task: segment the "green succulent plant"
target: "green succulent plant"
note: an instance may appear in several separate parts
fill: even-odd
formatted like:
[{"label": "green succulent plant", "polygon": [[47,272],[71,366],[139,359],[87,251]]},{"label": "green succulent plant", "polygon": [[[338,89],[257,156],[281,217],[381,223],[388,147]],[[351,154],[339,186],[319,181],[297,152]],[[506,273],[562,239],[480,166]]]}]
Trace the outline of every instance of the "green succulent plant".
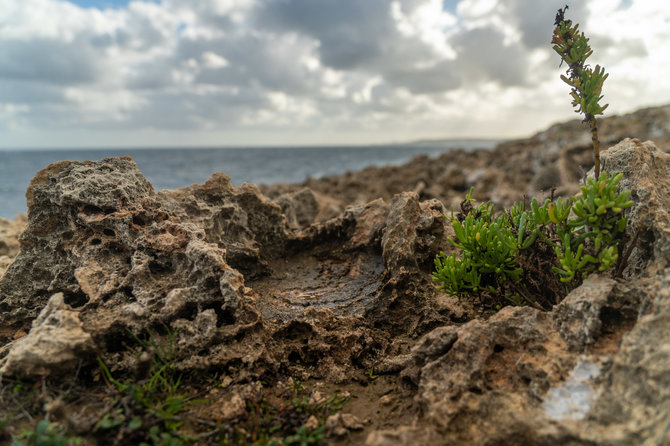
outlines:
[{"label": "green succulent plant", "polygon": [[600,151],[596,115],[601,115],[609,104],[601,105],[603,85],[608,76],[604,69],[598,65],[593,68],[586,64],[587,59],[591,56],[593,52],[589,45],[589,40],[579,29],[579,25],[565,19],[566,5],[564,9],[559,9],[555,19],[555,27],[552,39],[553,48],[561,58],[561,65],[564,61],[568,66],[567,75],[561,75],[561,79],[571,87],[572,106],[576,108],[576,112],[584,114],[584,122],[588,123],[591,130],[594,155],[594,169],[596,178],[600,177]]},{"label": "green succulent plant", "polygon": [[541,204],[533,198],[528,207],[523,203],[514,204],[511,208],[496,216],[492,204],[487,202],[474,206],[471,191],[461,205],[461,213],[449,216],[456,238],[448,240],[458,251],[448,256],[442,251],[435,259],[435,271],[432,277],[438,289],[453,295],[480,297],[483,303],[497,308],[508,304],[520,305],[528,304],[540,309],[549,309],[593,271],[607,271],[617,263],[620,244],[628,221],[623,211],[634,204],[629,200],[630,190],[618,192],[617,187],[623,174],[611,175],[604,172],[596,179],[591,177],[581,189],[581,195],[573,198],[546,200]]},{"label": "green succulent plant", "polygon": [[622,174],[611,175],[600,171],[600,158],[596,116],[603,113],[608,105],[600,106],[602,87],[608,75],[598,64],[593,69],[585,63],[593,52],[579,26],[564,18],[567,7],[558,10],[552,42],[554,49],[568,65],[567,73],[560,78],[571,87],[572,104],[591,126],[594,154],[595,176],[584,182],[580,195],[570,198],[547,199],[542,204],[533,197],[528,207],[524,201],[497,215],[490,201],[475,206],[472,197],[472,189],[461,204],[461,211],[455,218],[452,211],[450,219],[456,238],[448,240],[458,251],[448,256],[443,251],[436,256],[433,277],[438,289],[452,295],[476,296],[482,304],[497,308],[510,303],[516,305],[531,305],[540,309],[550,309],[591,272],[609,270],[616,265],[619,273],[623,264],[619,256],[619,246],[622,242],[627,223],[623,211],[634,204],[629,200],[630,190],[617,191]]}]

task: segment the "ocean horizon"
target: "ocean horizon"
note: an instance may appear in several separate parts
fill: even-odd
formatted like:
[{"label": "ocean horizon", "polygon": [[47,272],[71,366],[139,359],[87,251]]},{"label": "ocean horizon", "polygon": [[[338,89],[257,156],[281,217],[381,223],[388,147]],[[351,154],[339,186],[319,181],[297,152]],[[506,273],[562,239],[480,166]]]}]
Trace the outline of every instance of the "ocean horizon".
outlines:
[{"label": "ocean horizon", "polygon": [[300,183],[309,178],[318,178],[356,171],[372,166],[399,165],[407,162],[418,155],[438,156],[442,153],[457,149],[469,150],[494,148],[501,140],[481,139],[460,139],[436,141],[419,141],[414,143],[360,146],[330,146],[215,148],[150,148],[0,149],[0,217],[12,219],[18,214],[27,212],[25,197],[25,191],[35,173],[55,161],[70,160],[78,161],[93,160],[116,156],[131,156],[156,190],[173,189],[204,182],[215,172],[222,172],[230,176],[233,184],[239,185],[245,182],[259,184]]}]

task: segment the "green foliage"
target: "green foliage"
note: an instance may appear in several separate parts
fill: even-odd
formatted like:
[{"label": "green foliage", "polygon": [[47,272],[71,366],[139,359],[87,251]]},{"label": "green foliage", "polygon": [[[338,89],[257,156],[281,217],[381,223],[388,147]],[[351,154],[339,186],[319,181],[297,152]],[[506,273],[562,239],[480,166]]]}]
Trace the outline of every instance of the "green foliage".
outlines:
[{"label": "green foliage", "polygon": [[25,430],[17,439],[13,439],[11,446],[68,446],[80,444],[82,439],[78,437],[70,437],[66,436],[65,430],[58,427],[45,419],[38,422],[33,430]]},{"label": "green foliage", "polygon": [[[266,387],[246,400],[246,412],[226,431],[222,432],[221,444],[228,445],[240,445],[269,446],[318,445],[323,444],[324,439],[325,421],[327,417],[340,410],[350,398],[336,395],[328,399],[314,400],[309,392],[300,381],[292,381],[289,385]],[[307,427],[306,423],[311,417],[315,417],[318,423],[317,427]]]},{"label": "green foliage", "polygon": [[579,31],[579,24],[572,24],[572,20],[566,20],[564,16],[567,6],[563,10],[559,9],[555,19],[555,27],[552,39],[553,49],[561,58],[561,63],[566,62],[568,66],[567,75],[561,75],[561,79],[571,87],[572,104],[577,113],[583,113],[585,117],[584,121],[590,123],[594,153],[595,171],[595,176],[600,177],[600,162],[599,143],[597,130],[596,115],[601,115],[608,106],[599,104],[603,97],[602,92],[603,85],[608,76],[604,69],[597,65],[592,69],[586,62],[593,52],[588,43],[589,39],[585,37],[584,33]]},{"label": "green foliage", "polygon": [[107,381],[113,385],[119,394],[116,409],[104,413],[95,427],[103,431],[116,430],[132,438],[144,439],[138,444],[145,445],[180,445],[185,438],[177,433],[183,422],[178,415],[186,408],[202,401],[190,399],[179,390],[182,383],[182,376],[175,368],[175,344],[176,332],[168,332],[167,341],[161,342],[154,333],[148,331],[148,341],[134,337],[142,347],[144,352],[138,354],[138,362],[149,360],[149,366],[146,378],[137,376],[132,379],[120,380],[115,379],[104,362],[97,359]]},{"label": "green foliage", "polygon": [[449,294],[465,296],[480,296],[484,302],[495,308],[510,303],[516,305],[529,304],[539,308],[549,309],[593,271],[608,271],[618,261],[618,245],[622,239],[628,221],[622,212],[634,203],[628,200],[631,191],[617,192],[617,186],[623,175],[610,176],[604,171],[598,179],[591,178],[581,189],[581,194],[575,198],[548,200],[541,204],[534,198],[527,209],[525,203],[516,204],[510,209],[496,216],[490,201],[473,207],[472,189],[461,206],[463,212],[450,218],[457,240],[448,239],[459,251],[448,256],[443,252],[436,257],[433,278],[438,288]]}]

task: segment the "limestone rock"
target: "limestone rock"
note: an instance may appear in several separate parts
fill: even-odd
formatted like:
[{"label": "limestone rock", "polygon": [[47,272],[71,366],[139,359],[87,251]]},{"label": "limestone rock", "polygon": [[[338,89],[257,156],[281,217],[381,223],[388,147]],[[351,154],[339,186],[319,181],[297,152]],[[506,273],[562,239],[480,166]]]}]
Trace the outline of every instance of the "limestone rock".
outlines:
[{"label": "limestone rock", "polygon": [[[423,336],[408,353],[385,359],[375,366],[376,373],[398,373],[417,388],[415,398],[428,428],[439,432],[441,442],[452,444],[545,444],[549,445],[582,444],[665,444],[670,424],[670,362],[667,345],[670,310],[670,272],[666,245],[669,241],[667,214],[670,204],[667,173],[670,166],[670,157],[656,149],[653,143],[626,140],[604,153],[606,168],[626,174],[621,186],[630,188],[635,205],[630,209],[631,232],[640,228],[643,233],[630,261],[626,280],[616,280],[593,274],[548,314],[529,308],[504,308],[487,320],[476,319],[461,325],[441,326]],[[415,426],[400,426],[396,429],[373,432],[368,436],[367,444],[432,444],[406,435],[416,430]],[[567,410],[572,397],[579,401],[579,410]]]},{"label": "limestone rock", "polygon": [[[108,158],[98,162],[57,162],[38,173],[29,186],[29,224],[21,239],[21,251],[0,282],[0,305],[5,310],[0,317],[0,323],[6,336],[27,325],[46,304],[47,299],[54,293],[62,293],[64,303],[77,313],[77,318],[102,352],[118,351],[122,343],[135,343],[130,333],[144,337],[148,329],[163,326],[173,330],[189,324],[199,334],[200,348],[206,348],[219,327],[258,320],[256,310],[247,304],[243,276],[225,263],[225,251],[205,241],[205,231],[192,223],[182,222],[162,206],[151,187],[130,158]],[[180,343],[184,355],[190,355],[192,346],[185,340]]]},{"label": "limestone rock", "polygon": [[8,375],[23,378],[33,378],[37,376],[57,375],[67,373],[76,367],[78,363],[92,354],[94,350],[94,343],[90,335],[83,329],[83,325],[79,318],[79,313],[70,309],[64,302],[64,297],[62,293],[57,293],[52,296],[37,318],[33,321],[31,330],[27,335],[13,342],[9,354],[0,361],[0,375]]},{"label": "limestone rock", "polygon": [[273,200],[281,207],[282,212],[286,217],[291,228],[298,229],[304,228],[315,222],[321,209],[320,205],[313,191],[307,188],[304,188],[296,192],[282,195]]},{"label": "limestone rock", "polygon": [[351,414],[339,412],[326,418],[325,426],[330,436],[334,436],[341,437],[353,430],[361,430],[364,426],[362,422],[355,416]]},{"label": "limestone rock", "polygon": [[643,143],[635,139],[627,139],[603,152],[602,157],[603,169],[613,173],[623,173],[624,177],[618,187],[631,190],[631,198],[635,204],[626,214],[630,216],[627,231],[630,239],[638,236],[637,245],[628,262],[627,275],[631,277],[644,273],[651,274],[670,266],[670,198],[670,154],[660,151],[654,143],[650,141]]},{"label": "limestone rock", "polygon": [[270,274],[268,262],[284,252],[289,234],[288,222],[280,207],[261,194],[255,185],[246,183],[239,187],[231,185],[229,176],[217,172],[202,185],[194,185],[179,189],[159,192],[163,206],[180,219],[197,225],[205,231],[205,241],[215,244],[225,251],[226,262],[243,274],[249,279]]}]

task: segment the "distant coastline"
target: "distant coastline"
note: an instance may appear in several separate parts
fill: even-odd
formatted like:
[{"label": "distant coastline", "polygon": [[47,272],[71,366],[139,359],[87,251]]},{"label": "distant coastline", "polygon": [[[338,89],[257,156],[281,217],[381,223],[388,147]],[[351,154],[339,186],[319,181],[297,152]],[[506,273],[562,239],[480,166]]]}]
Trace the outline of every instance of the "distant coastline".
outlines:
[{"label": "distant coastline", "polygon": [[342,174],[349,171],[357,171],[371,166],[402,165],[418,155],[436,156],[454,149],[493,149],[500,140],[478,139],[445,139],[383,145],[351,146],[332,146],[216,148],[124,148],[66,149],[0,149],[0,217],[12,219],[16,214],[26,212],[25,191],[35,173],[54,161],[67,160],[96,160],[112,156],[132,156],[145,176],[151,181],[156,190],[177,188],[206,181],[214,172],[222,172],[230,176],[234,185],[246,182],[259,184],[290,183],[301,183],[307,179]]}]

